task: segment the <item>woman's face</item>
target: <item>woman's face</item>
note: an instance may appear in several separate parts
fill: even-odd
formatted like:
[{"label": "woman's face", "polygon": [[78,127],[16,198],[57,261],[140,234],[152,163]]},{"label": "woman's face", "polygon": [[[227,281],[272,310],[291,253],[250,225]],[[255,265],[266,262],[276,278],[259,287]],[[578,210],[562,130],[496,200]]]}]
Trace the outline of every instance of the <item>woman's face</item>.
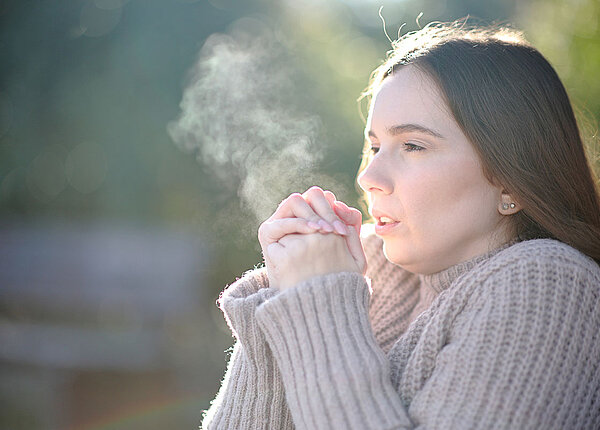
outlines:
[{"label": "woman's face", "polygon": [[359,177],[358,183],[370,196],[370,212],[377,221],[376,232],[384,241],[384,251],[389,260],[414,273],[431,274],[484,253],[510,239],[499,225],[502,216],[498,210],[501,200],[502,190],[494,186],[484,177],[479,159],[471,145],[451,115],[436,84],[429,77],[414,66],[405,66],[386,79],[376,93],[369,114],[366,130],[374,155],[369,164]]}]

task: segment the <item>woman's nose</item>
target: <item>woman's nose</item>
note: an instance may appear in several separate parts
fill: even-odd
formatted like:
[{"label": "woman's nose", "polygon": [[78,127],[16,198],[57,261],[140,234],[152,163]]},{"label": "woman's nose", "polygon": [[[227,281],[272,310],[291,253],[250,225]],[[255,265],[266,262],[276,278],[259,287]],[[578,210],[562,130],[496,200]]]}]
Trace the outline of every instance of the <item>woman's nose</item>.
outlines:
[{"label": "woman's nose", "polygon": [[387,170],[385,166],[383,166],[382,160],[373,159],[361,173],[358,178],[359,185],[366,193],[378,193],[391,194],[393,190],[393,185],[386,171]]}]

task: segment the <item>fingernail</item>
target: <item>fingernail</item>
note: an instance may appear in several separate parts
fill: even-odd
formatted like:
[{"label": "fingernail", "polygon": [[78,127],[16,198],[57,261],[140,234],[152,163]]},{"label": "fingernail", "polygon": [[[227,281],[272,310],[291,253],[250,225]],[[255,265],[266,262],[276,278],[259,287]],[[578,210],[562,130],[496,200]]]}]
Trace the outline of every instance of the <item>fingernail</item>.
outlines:
[{"label": "fingernail", "polygon": [[337,233],[338,233],[341,235],[347,235],[348,233],[347,227],[340,221],[339,220],[335,220],[333,224]]},{"label": "fingernail", "polygon": [[332,226],[325,221],[320,219],[318,223],[322,229],[327,232],[333,232],[334,230]]},{"label": "fingernail", "polygon": [[321,226],[316,222],[312,221],[308,221],[307,224],[310,228],[317,230],[320,230],[321,228]]}]

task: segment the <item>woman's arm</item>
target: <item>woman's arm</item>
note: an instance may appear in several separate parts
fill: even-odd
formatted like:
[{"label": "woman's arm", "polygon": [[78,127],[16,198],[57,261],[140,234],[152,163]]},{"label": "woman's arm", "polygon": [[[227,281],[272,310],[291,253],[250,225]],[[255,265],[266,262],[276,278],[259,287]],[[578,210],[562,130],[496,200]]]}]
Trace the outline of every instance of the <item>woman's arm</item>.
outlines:
[{"label": "woman's arm", "polygon": [[[280,292],[271,285],[278,283],[278,277],[266,254],[265,260],[269,274],[266,269],[250,272],[224,291],[219,300],[219,305],[234,336],[237,340],[220,391],[205,414],[202,429],[217,429],[272,428],[281,429],[294,428],[285,398],[285,393],[280,373],[262,331],[258,328],[254,312],[259,305]],[[313,233],[316,231],[333,232],[335,223],[342,221],[354,227],[356,231],[360,231],[360,213],[335,200],[335,196],[328,191],[315,206],[319,212],[319,216],[307,202],[316,189],[307,191],[304,195],[294,194],[280,205],[274,215],[261,225],[259,236],[262,245],[267,246],[287,234]],[[336,230],[337,234],[346,232],[346,226],[341,230],[339,224]],[[340,218],[334,213],[334,206],[340,211]]]},{"label": "woman's arm", "polygon": [[[364,277],[366,262],[357,229],[350,229],[344,237],[331,234],[288,234],[275,241],[260,240],[266,260],[270,262],[266,270],[276,269],[276,277],[282,293],[258,306],[256,316],[270,346],[282,374],[291,413],[297,428],[392,428],[410,423],[391,384],[385,356],[372,333],[368,317],[369,289]],[[273,227],[266,225],[262,230],[263,237],[271,237],[270,231]],[[321,190],[315,190],[315,202],[325,200]],[[391,407],[387,412],[380,408],[382,402]],[[368,415],[375,411],[374,417]]]},{"label": "woman's arm", "polygon": [[383,351],[379,348],[368,319],[369,290],[364,277],[358,273],[343,272],[316,277],[305,281],[260,305],[256,312],[257,319],[272,350],[282,375],[289,406],[297,429],[384,429],[411,428],[412,424],[391,382],[389,364]]},{"label": "woman's arm", "polygon": [[218,301],[220,307],[233,334],[237,340],[220,390],[204,417],[201,429],[292,429],[293,425],[287,404],[281,376],[262,331],[258,328],[255,315],[256,307],[279,292],[275,289],[269,288],[265,270],[251,271],[224,291]]}]

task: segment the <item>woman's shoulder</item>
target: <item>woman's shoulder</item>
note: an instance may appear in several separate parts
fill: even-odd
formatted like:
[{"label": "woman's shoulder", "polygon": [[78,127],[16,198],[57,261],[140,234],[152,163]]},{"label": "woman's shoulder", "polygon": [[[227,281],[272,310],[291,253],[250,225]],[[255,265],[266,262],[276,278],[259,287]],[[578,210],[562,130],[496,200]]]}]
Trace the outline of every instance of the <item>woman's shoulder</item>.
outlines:
[{"label": "woman's shoulder", "polygon": [[508,263],[513,263],[517,261],[523,261],[528,263],[545,262],[552,262],[555,267],[571,269],[577,267],[588,270],[593,273],[600,273],[600,267],[593,259],[574,248],[560,241],[552,239],[534,239],[518,242],[498,252],[491,260],[504,261]]},{"label": "woman's shoulder", "polygon": [[592,259],[567,244],[552,239],[537,239],[519,242],[502,249],[469,273],[454,286],[452,297],[459,299],[466,298],[469,304],[465,309],[485,310],[492,317],[507,321],[519,321],[526,326],[539,323],[536,327],[546,327],[559,314],[563,321],[570,321],[584,314],[588,316],[588,323],[597,328],[600,323],[600,314],[597,307],[597,301],[600,294],[600,266]]},{"label": "woman's shoulder", "polygon": [[600,266],[591,258],[565,243],[551,239],[534,239],[516,243],[498,252],[484,265],[483,270],[489,284],[501,284],[506,286],[506,290],[519,289],[526,284],[529,289],[533,290],[535,286],[572,289],[578,285],[584,288],[600,289]]}]

